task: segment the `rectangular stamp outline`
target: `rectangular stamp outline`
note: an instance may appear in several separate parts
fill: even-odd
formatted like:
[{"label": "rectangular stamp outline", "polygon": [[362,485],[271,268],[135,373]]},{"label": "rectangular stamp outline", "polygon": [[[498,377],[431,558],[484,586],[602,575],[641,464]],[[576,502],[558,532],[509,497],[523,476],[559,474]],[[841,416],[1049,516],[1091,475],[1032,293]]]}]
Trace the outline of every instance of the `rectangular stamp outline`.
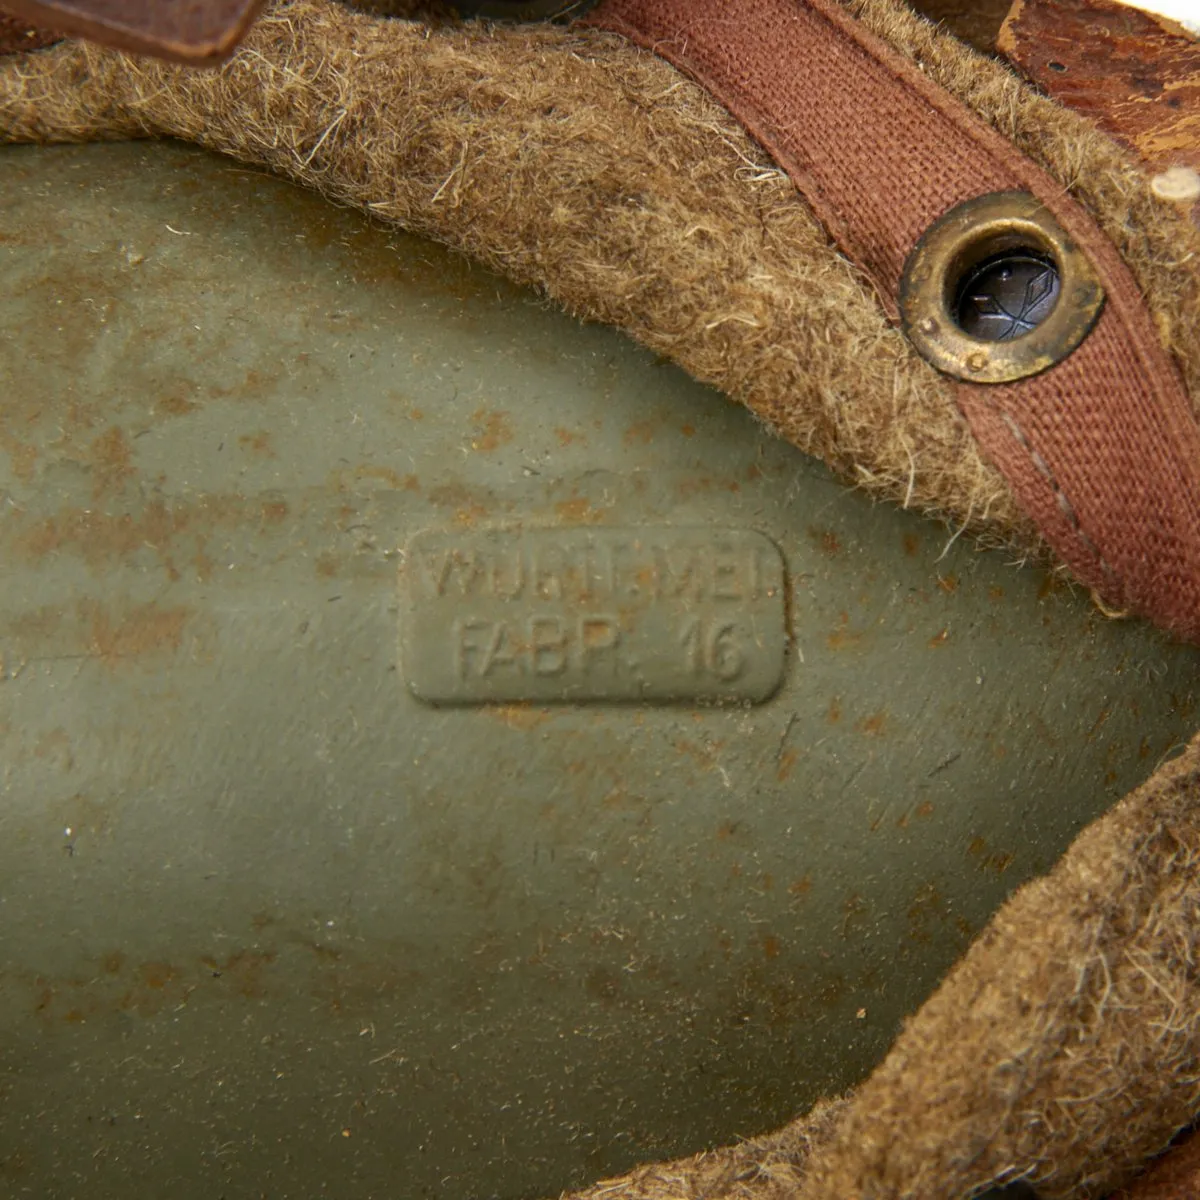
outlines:
[{"label": "rectangular stamp outline", "polygon": [[430,705],[472,706],[501,703],[665,704],[762,703],[779,689],[787,666],[786,564],[778,545],[756,529],[655,525],[636,526],[505,526],[477,529],[429,528],[410,537],[400,568],[401,664],[412,695]]}]

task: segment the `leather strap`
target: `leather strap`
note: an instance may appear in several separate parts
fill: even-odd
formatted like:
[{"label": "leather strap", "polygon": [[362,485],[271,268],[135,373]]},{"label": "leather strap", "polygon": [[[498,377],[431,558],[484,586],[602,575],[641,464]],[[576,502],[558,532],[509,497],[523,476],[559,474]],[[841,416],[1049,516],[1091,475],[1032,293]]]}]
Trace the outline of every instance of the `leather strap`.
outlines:
[{"label": "leather strap", "polygon": [[907,257],[925,230],[951,207],[987,193],[1020,189],[1034,194],[1089,257],[1108,295],[1105,309],[1084,343],[1062,362],[1039,375],[1006,385],[959,384],[956,398],[972,432],[1055,551],[1107,607],[1138,612],[1187,639],[1200,642],[1200,431],[1176,368],[1160,343],[1133,276],[1090,216],[1050,177],[906,59],[854,21],[835,0],[604,0],[586,22],[614,31],[655,52],[694,78],[731,112],[785,170],[846,254],[872,279],[889,314],[895,317],[898,284]]},{"label": "leather strap", "polygon": [[54,29],[126,51],[150,55],[194,65],[214,65],[229,56],[246,33],[261,6],[262,0],[5,0],[8,12],[26,24]]},{"label": "leather strap", "polygon": [[59,34],[32,28],[24,21],[0,10],[0,56],[39,49],[62,40]]},{"label": "leather strap", "polygon": [[1193,1134],[1176,1146],[1141,1177],[1114,1195],[1110,1200],[1195,1200],[1200,1194],[1200,1136]]}]

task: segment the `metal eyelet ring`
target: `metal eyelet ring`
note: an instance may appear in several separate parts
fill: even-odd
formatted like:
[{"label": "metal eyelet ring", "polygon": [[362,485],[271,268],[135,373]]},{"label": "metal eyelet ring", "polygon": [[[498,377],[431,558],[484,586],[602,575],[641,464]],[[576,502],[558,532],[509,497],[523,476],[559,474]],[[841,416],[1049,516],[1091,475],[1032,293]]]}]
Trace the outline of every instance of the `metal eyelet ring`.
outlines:
[{"label": "metal eyelet ring", "polygon": [[1069,356],[1091,331],[1105,303],[1105,292],[1091,264],[1041,202],[1029,192],[997,192],[957,205],[929,227],[908,258],[900,283],[899,304],[903,329],[918,351],[937,369],[956,378],[978,383],[1010,382],[1042,372]]}]

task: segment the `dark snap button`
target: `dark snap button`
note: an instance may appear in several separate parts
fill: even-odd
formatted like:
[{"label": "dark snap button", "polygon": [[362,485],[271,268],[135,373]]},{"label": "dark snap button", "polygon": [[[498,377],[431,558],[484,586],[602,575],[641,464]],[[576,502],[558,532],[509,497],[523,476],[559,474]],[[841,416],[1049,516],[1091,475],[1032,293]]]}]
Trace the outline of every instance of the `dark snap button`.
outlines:
[{"label": "dark snap button", "polygon": [[969,271],[960,286],[956,313],[958,326],[970,336],[987,341],[1009,341],[1032,331],[1048,318],[1055,307],[1061,291],[1061,279],[1053,259],[1031,253],[1010,252],[987,259]]}]

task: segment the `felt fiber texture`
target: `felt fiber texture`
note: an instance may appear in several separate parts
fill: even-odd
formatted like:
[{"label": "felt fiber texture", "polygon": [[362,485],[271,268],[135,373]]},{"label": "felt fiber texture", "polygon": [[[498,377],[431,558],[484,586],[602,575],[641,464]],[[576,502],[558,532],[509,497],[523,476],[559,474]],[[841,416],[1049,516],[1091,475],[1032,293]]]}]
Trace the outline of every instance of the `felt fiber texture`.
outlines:
[{"label": "felt fiber texture", "polygon": [[[458,247],[512,277],[539,286],[574,312],[616,325],[749,406],[781,434],[871,490],[1033,551],[1038,542],[998,474],[979,457],[944,382],[887,323],[874,293],[831,244],[787,180],[706,95],[663,62],[608,35],[554,28],[511,30],[386,22],[319,0],[292,0],[274,5],[236,58],[219,72],[193,72],[72,43],[0,62],[0,142],[176,135],[283,173],[330,196]],[[898,1040],[889,1058],[843,1110],[830,1110],[765,1139],[591,1189],[589,1199],[823,1200],[960,1199],[991,1181],[1031,1175],[1049,1198],[1100,1196],[1163,1146],[1200,1108],[1200,995],[1193,942],[1200,896],[1200,749],[1195,748],[1085,833],[1051,876],[1018,892]],[[1194,398],[1200,390],[1200,236],[1183,211],[1153,196],[1143,175],[1091,127],[889,0],[854,0],[847,7],[1061,180],[1111,235],[1144,289],[1161,338],[1174,353]]]},{"label": "felt fiber texture", "polygon": [[[667,64],[608,35],[551,27],[424,26],[369,17],[321,0],[293,0],[272,7],[233,62],[218,72],[198,72],[72,43],[0,63],[0,140],[45,141],[172,134],[271,168],[330,196],[451,244],[518,280],[539,286],[576,314],[613,324],[749,406],[781,435],[870,490],[1031,551],[1040,543],[997,471],[984,462],[957,412],[950,388],[888,323],[873,291],[836,250],[788,181],[717,105]],[[873,0],[860,10],[863,18],[1010,134],[1065,179],[1121,244],[1150,297],[1159,326],[1194,380],[1200,380],[1200,331],[1178,314],[1200,296],[1200,238],[1180,213],[1150,193],[1145,180],[1108,141],[1001,69],[892,3]]]}]

